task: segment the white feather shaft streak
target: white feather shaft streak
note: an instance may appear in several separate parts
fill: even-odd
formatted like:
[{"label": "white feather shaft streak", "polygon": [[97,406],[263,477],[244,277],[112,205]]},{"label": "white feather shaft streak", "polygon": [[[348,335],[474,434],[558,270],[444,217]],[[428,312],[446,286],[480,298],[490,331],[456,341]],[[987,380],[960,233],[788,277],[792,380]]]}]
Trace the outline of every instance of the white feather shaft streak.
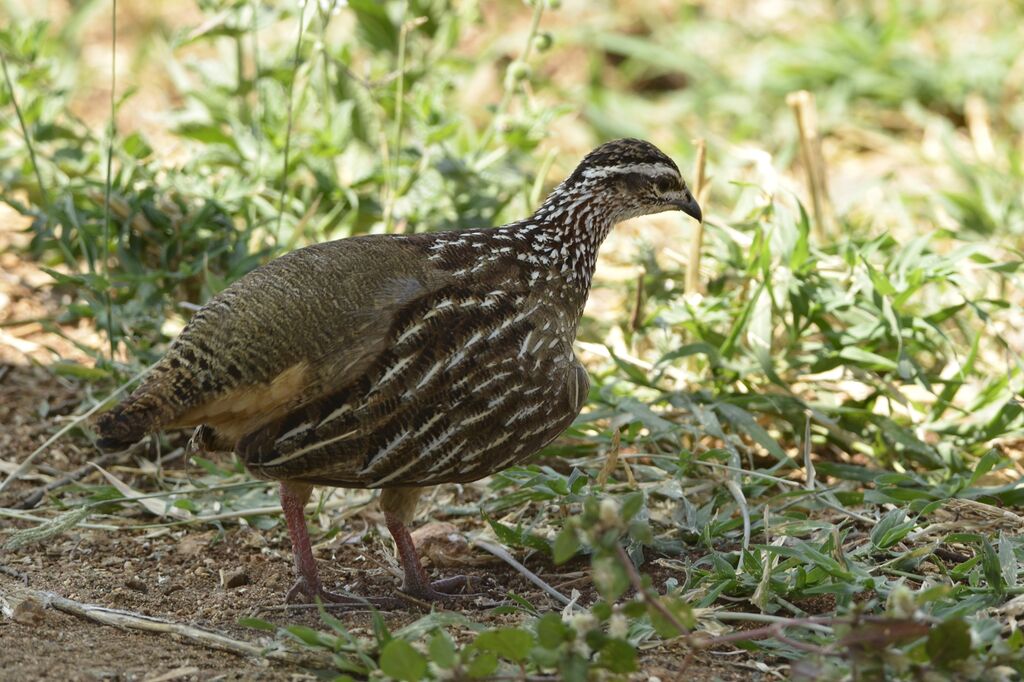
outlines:
[{"label": "white feather shaft streak", "polygon": [[352,430],[337,436],[325,440],[316,442],[293,452],[278,457],[274,459],[259,465],[260,468],[279,466],[285,463],[296,459],[308,453],[326,446],[346,439],[358,433],[358,430]]}]

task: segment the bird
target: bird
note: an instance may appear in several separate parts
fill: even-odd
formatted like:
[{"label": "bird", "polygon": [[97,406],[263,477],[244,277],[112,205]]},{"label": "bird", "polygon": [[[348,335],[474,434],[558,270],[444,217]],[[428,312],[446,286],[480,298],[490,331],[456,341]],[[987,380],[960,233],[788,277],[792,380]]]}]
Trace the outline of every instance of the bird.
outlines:
[{"label": "bird", "polygon": [[529,459],[569,427],[587,402],[590,382],[572,348],[597,264],[598,249],[616,222],[674,209],[702,222],[702,211],[673,160],[647,140],[619,139],[596,146],[528,218],[498,227],[404,234],[371,234],[318,243],[282,255],[236,280],[197,311],[135,391],[96,420],[100,448],[121,447],[164,429],[192,427],[197,447],[233,450],[255,478],[279,482],[280,501],[292,544],[296,578],[285,599],[365,604],[364,598],[328,591],[319,578],[303,511],[314,486],[381,489],[379,503],[403,568],[402,594],[424,603],[456,599],[468,586],[464,576],[430,582],[409,531],[422,490],[433,485],[472,482]]}]

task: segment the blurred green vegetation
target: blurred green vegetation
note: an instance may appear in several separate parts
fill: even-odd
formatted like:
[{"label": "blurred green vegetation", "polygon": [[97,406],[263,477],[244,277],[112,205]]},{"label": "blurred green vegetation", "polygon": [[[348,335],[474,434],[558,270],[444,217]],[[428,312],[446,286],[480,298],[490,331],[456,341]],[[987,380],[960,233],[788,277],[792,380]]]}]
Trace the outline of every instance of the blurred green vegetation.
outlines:
[{"label": "blurred green vegetation", "polygon": [[[1022,506],[1024,296],[1020,285],[1024,242],[1024,66],[1020,2],[823,2],[481,3],[437,0],[264,3],[207,0],[177,16],[174,2],[121,8],[116,45],[104,2],[73,3],[55,20],[6,0],[0,38],[7,86],[0,90],[0,198],[32,220],[26,256],[52,269],[56,288],[72,298],[56,322],[90,319],[116,350],[91,348],[106,388],[159,356],[187,304],[198,304],[259,263],[299,245],[371,231],[422,231],[497,224],[524,216],[592,144],[623,134],[653,139],[687,168],[695,137],[708,140],[707,232],[701,296],[683,292],[688,259],[677,229],[655,221],[615,233],[599,271],[598,295],[581,329],[581,349],[594,378],[590,407],[540,464],[496,475],[480,504],[495,520],[516,506],[519,525],[489,524],[501,542],[562,560],[589,553],[600,598],[591,622],[550,617],[522,603],[523,626],[488,631],[457,652],[447,630],[466,625],[432,620],[395,634],[379,631],[373,655],[352,650],[344,624],[324,617],[331,634],[292,628],[286,635],[306,646],[348,651],[338,670],[408,679],[437,674],[406,641],[425,642],[442,668],[464,676],[523,669],[582,680],[594,669],[622,675],[642,664],[640,650],[680,634],[666,612],[690,628],[715,621],[714,605],[755,612],[772,624],[808,616],[801,603],[827,594],[833,606],[813,628],[805,621],[743,645],[751,655],[818,679],[918,679],[928,668],[971,679],[1009,679],[1024,672],[1024,638],[1003,605],[1023,591],[1021,532],[983,521],[971,528],[943,525],[941,514],[954,500],[978,510]],[[801,88],[815,94],[837,226],[817,225],[809,207],[789,93]],[[640,568],[654,557],[687,563],[644,600],[624,595],[631,582],[619,545]],[[608,453],[621,450],[622,465],[598,483]],[[601,514],[602,499],[628,510],[614,524]],[[122,63],[110,114],[110,54]],[[904,637],[871,624],[883,616],[905,625]],[[954,545],[966,560],[946,563],[935,550]],[[212,468],[210,485],[241,474]],[[162,478],[167,494],[185,494]]]}]

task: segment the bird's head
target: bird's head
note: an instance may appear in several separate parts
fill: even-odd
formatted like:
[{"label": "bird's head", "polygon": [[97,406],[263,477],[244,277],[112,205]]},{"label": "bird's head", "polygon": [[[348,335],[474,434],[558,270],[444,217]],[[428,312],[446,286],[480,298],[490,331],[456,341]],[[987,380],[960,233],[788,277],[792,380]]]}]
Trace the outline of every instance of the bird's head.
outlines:
[{"label": "bird's head", "polygon": [[638,216],[672,210],[680,210],[699,221],[702,217],[701,209],[682,177],[676,164],[653,144],[637,139],[626,138],[603,144],[587,154],[574,171],[555,191],[546,204],[571,203],[590,204],[610,213],[612,223]]}]

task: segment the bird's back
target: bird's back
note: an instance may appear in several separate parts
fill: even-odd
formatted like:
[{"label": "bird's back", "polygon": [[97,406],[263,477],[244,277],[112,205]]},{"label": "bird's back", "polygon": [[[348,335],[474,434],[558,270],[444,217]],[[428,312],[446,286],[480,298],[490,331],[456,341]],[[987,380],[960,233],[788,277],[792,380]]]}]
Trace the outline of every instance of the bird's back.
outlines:
[{"label": "bird's back", "polygon": [[556,295],[563,287],[556,272],[543,273],[518,259],[515,251],[499,252],[509,244],[498,230],[472,232],[452,243],[436,242],[435,262],[453,275],[443,287],[410,301],[398,311],[378,353],[353,380],[338,384],[335,390],[244,437],[236,449],[256,476],[353,487],[420,486],[452,481],[472,481],[530,457],[571,423],[587,398],[588,380],[573,352],[577,303]]},{"label": "bird's back", "polygon": [[244,276],[216,296],[193,317],[165,355],[132,395],[97,421],[103,446],[133,442],[146,434],[165,427],[209,424],[217,430],[221,441],[229,445],[260,424],[321,395],[342,377],[356,373],[380,351],[379,340],[385,336],[393,311],[440,286],[443,276],[423,255],[416,242],[379,235],[345,239],[311,246],[282,256]]}]

